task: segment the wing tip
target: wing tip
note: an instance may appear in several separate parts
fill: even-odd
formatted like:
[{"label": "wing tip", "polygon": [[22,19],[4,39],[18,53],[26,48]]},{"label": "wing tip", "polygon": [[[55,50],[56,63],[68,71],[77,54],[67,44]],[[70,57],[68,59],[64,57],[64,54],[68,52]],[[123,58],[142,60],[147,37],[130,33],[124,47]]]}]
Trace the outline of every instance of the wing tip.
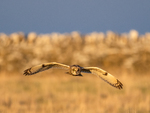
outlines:
[{"label": "wing tip", "polygon": [[123,85],[117,78],[117,82],[114,86],[119,89],[121,89],[119,90],[123,89]]},{"label": "wing tip", "polygon": [[28,76],[28,75],[32,75],[31,68],[27,69],[26,69],[23,74],[23,75]]}]

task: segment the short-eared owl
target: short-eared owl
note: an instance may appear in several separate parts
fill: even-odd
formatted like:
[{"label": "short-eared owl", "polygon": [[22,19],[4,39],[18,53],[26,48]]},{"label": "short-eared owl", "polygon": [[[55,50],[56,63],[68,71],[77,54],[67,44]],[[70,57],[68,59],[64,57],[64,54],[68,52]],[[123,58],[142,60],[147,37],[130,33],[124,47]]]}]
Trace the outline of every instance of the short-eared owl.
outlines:
[{"label": "short-eared owl", "polygon": [[39,65],[35,66],[25,70],[24,73],[25,77],[27,75],[37,74],[36,73],[52,68],[56,68],[65,69],[69,71],[67,73],[74,76],[82,76],[81,72],[86,73],[90,73],[96,75],[101,78],[108,83],[113,86],[119,89],[122,89],[123,88],[123,84],[117,79],[112,75],[105,71],[97,67],[82,67],[78,65],[71,65],[71,66],[59,63],[53,62],[49,62],[51,63],[46,63]]}]

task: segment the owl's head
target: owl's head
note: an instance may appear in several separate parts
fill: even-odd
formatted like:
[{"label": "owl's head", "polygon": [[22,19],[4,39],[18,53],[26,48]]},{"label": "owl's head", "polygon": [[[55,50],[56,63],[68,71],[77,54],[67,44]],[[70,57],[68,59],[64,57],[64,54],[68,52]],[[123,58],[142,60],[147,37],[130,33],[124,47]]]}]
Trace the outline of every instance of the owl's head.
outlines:
[{"label": "owl's head", "polygon": [[77,76],[81,74],[81,67],[78,65],[72,65],[70,69],[70,71],[72,75]]}]

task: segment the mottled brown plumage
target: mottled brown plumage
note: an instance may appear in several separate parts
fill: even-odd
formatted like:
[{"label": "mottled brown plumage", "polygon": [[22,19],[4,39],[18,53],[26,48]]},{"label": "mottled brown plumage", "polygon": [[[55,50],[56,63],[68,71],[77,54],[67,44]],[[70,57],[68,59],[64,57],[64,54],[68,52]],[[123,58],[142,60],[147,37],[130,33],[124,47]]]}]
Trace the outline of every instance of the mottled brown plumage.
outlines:
[{"label": "mottled brown plumage", "polygon": [[82,76],[81,72],[86,73],[90,73],[96,75],[111,85],[119,89],[122,89],[123,88],[123,84],[117,79],[114,76],[107,72],[97,67],[82,67],[78,65],[71,65],[71,66],[59,63],[53,62],[49,63],[45,63],[40,65],[35,66],[25,70],[24,73],[25,77],[27,75],[32,75],[45,70],[52,68],[56,68],[65,69],[69,71],[67,73],[74,76]]}]

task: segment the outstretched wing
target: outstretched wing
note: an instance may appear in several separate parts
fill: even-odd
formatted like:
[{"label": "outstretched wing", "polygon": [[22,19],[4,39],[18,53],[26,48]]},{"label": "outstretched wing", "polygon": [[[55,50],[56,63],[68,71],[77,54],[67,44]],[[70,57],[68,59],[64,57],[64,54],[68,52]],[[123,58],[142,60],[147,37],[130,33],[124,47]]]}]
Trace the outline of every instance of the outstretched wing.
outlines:
[{"label": "outstretched wing", "polygon": [[49,62],[51,63],[46,63],[35,66],[32,67],[25,70],[24,73],[25,77],[27,75],[37,74],[36,73],[52,68],[56,68],[65,69],[69,69],[70,66],[64,64],[53,62]]},{"label": "outstretched wing", "polygon": [[122,89],[123,88],[123,84],[117,79],[112,75],[109,73],[97,67],[83,67],[81,71],[81,72],[94,74],[101,78],[108,83],[113,86],[119,89]]}]

